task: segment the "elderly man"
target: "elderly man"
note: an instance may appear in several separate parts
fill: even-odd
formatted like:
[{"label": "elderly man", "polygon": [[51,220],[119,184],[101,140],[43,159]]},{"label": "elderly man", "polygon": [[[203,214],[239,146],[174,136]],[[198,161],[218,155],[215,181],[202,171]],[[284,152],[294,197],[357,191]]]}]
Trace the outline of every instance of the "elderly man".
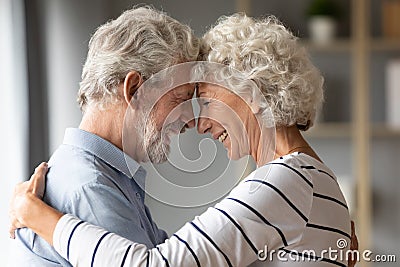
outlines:
[{"label": "elderly man", "polygon": [[[150,123],[146,124],[142,113],[131,113],[130,123],[134,125],[129,138],[134,141],[129,144],[129,157],[122,151],[124,119],[126,111],[133,96],[142,83],[156,73],[175,64],[196,60],[199,50],[199,41],[193,34],[190,28],[160,12],[147,7],[140,7],[126,11],[118,18],[99,27],[89,42],[89,50],[82,74],[78,99],[83,115],[79,128],[67,129],[65,135],[63,144],[55,151],[50,160],[44,199],[47,203],[65,213],[72,213],[89,222],[93,223],[134,241],[145,244],[150,248],[165,240],[167,236],[165,232],[158,229],[144,203],[144,186],[145,172],[139,163],[149,160],[158,164],[166,159],[165,151],[168,151],[168,144],[161,142],[161,129],[165,121],[165,115],[181,103],[192,97],[194,89],[189,86],[182,86],[167,93],[155,106]],[[72,266],[56,252],[43,240],[29,229],[20,229],[17,233],[19,255],[15,259],[12,266]],[[182,126],[194,127],[192,109],[178,114],[171,123],[179,131]]]}]

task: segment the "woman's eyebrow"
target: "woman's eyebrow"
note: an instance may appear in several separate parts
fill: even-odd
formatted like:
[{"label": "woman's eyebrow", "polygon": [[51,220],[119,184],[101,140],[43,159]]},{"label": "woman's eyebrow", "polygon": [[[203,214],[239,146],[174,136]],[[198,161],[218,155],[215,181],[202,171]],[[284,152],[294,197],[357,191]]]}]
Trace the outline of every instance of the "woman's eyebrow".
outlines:
[{"label": "woman's eyebrow", "polygon": [[198,97],[199,96],[205,94],[207,94],[207,91],[201,90],[198,89],[197,92]]}]

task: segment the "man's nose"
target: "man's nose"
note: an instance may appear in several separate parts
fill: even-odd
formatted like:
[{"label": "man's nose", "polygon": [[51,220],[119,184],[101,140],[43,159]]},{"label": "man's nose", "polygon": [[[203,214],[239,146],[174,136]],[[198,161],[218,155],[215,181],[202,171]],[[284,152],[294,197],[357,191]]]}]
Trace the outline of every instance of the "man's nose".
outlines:
[{"label": "man's nose", "polygon": [[186,127],[189,128],[194,128],[195,126],[195,118],[194,118],[190,120],[186,123]]},{"label": "man's nose", "polygon": [[195,119],[191,102],[191,100],[188,100],[184,102],[182,106],[182,114],[181,118],[185,123],[187,128],[193,128],[195,125]]}]

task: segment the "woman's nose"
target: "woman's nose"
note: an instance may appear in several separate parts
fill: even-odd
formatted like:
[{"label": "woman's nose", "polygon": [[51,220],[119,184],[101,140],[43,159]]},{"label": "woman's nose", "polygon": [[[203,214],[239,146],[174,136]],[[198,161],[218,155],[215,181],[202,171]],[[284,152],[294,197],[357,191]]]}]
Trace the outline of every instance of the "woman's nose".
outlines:
[{"label": "woman's nose", "polygon": [[211,123],[209,118],[203,117],[199,117],[198,120],[197,127],[198,133],[203,134],[209,131],[211,127]]}]

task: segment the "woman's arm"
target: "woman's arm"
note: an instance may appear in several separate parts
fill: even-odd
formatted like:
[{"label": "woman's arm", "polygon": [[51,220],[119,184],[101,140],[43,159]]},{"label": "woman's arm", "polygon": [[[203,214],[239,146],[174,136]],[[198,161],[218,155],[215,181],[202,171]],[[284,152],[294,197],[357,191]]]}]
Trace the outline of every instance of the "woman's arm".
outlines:
[{"label": "woman's arm", "polygon": [[[155,248],[149,249],[144,245],[135,243],[103,229],[80,220],[68,214],[63,216],[59,221],[54,232],[53,245],[57,252],[69,261],[74,266],[94,266],[98,267],[115,266],[240,266],[247,266],[257,259],[257,250],[253,251],[250,246],[236,230],[234,225],[226,221],[220,214],[218,210],[212,208],[185,225],[169,239]],[[261,247],[261,240],[265,240],[266,236],[260,230],[266,228],[253,223],[253,234],[248,235],[254,247]],[[257,241],[254,236],[263,236]],[[243,227],[245,232],[249,232],[248,228]]]}]

